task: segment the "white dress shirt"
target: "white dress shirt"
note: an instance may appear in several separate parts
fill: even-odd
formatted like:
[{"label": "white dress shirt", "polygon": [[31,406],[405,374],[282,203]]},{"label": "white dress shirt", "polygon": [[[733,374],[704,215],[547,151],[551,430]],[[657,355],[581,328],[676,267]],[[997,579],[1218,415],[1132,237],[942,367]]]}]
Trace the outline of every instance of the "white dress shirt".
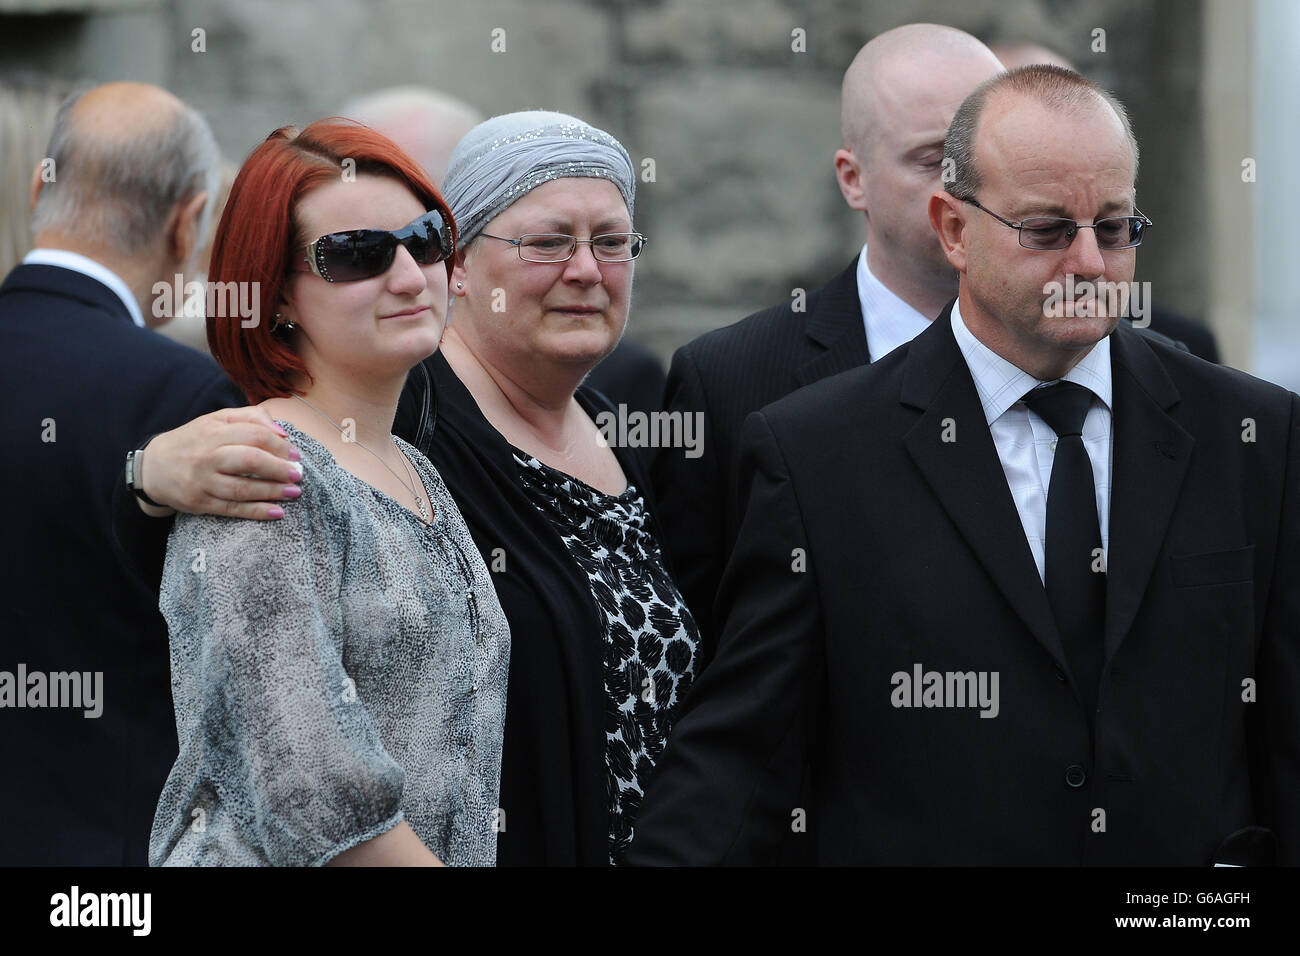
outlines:
[{"label": "white dress shirt", "polygon": [[857,275],[858,292],[864,321],[870,362],[875,362],[900,346],[909,342],[929,326],[932,318],[925,316],[884,286],[870,271],[867,261],[867,248],[864,243],[858,262]]},{"label": "white dress shirt", "polygon": [[[1041,579],[1045,580],[1046,503],[1056,444],[1056,433],[1020,399],[1028,390],[1045,384],[1002,358],[978,340],[965,325],[956,303],[950,317],[955,338],[973,378],[1000,461]],[[1082,430],[1082,439],[1092,467],[1103,552],[1108,552],[1109,511],[1112,467],[1112,373],[1110,357],[1110,337],[1100,340],[1062,379],[1088,388],[1094,394]]]},{"label": "white dress shirt", "polygon": [[127,285],[116,273],[90,258],[69,251],[45,248],[36,248],[27,253],[22,261],[24,265],[47,265],[60,267],[83,274],[104,284],[122,300],[134,324],[142,328],[146,327],[138,303]]}]

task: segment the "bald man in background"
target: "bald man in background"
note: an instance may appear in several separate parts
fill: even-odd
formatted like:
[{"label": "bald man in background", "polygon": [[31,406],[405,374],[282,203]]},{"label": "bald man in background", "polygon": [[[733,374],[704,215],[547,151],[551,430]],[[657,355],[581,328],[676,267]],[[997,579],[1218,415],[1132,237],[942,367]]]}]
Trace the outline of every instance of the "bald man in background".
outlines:
[{"label": "bald man in background", "polygon": [[442,184],[452,152],[463,136],[486,118],[480,111],[460,99],[427,87],[408,85],[377,90],[350,101],[340,109],[340,115],[367,125],[389,137],[422,166],[436,184]]},{"label": "bald man in background", "polygon": [[704,414],[702,455],[689,459],[682,449],[662,449],[655,463],[654,478],[664,536],[679,585],[700,626],[708,659],[719,632],[713,613],[715,592],[738,533],[744,507],[736,468],[740,428],[748,414],[804,386],[840,372],[875,361],[920,333],[957,293],[957,273],[948,262],[928,220],[928,196],[940,184],[945,133],[959,104],[976,86],[1003,70],[997,58],[980,41],[960,30],[932,24],[909,24],[879,35],[861,49],[844,75],[842,90],[842,147],[833,153],[836,176],[846,204],[863,216],[867,243],[841,273],[800,300],[783,303],[698,338],[676,352],[669,373],[666,393],[668,410]]},{"label": "bald man in background", "polygon": [[1025,66],[1038,64],[1053,65],[1072,70],[1077,70],[1076,66],[1064,57],[1049,48],[1036,43],[1011,41],[991,44],[990,49],[1007,70]]},{"label": "bald man in background", "polygon": [[7,396],[0,413],[0,439],[9,456],[0,487],[8,503],[0,585],[0,763],[8,775],[0,794],[0,865],[143,865],[156,801],[177,751],[169,672],[168,633],[157,606],[158,574],[131,566],[112,535],[112,491],[124,481],[123,462],[148,437],[216,409],[245,402],[212,359],[156,334],[153,286],[193,269],[217,181],[219,155],[211,131],[201,116],[160,87],[114,82],[68,98],[60,108],[47,152],[54,172],[38,166],[32,182],[34,248],[0,285],[0,374]]}]

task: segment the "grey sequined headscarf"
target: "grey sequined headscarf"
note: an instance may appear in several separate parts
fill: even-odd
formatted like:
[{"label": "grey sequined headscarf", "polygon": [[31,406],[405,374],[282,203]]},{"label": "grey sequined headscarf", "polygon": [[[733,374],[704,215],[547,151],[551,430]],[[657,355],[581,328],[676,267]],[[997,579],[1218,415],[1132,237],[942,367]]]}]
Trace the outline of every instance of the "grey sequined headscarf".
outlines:
[{"label": "grey sequined headscarf", "polygon": [[628,152],[616,138],[568,114],[544,111],[524,111],[496,116],[476,126],[460,141],[452,155],[442,191],[458,227],[458,250],[464,248],[496,215],[537,186],[554,179],[576,177],[601,178],[612,182],[621,192],[631,217],[634,211],[635,173]]}]

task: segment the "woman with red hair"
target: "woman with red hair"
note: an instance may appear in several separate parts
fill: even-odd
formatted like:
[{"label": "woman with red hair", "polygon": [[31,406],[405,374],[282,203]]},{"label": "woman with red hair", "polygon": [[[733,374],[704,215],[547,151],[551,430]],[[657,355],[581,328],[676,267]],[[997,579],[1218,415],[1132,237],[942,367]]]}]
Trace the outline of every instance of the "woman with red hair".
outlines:
[{"label": "woman with red hair", "polygon": [[438,471],[414,448],[390,433],[407,372],[437,349],[445,324],[456,237],[450,212],[425,173],[393,143],[371,129],[330,119],[301,130],[279,129],[249,155],[232,188],[215,240],[211,272],[217,303],[250,294],[258,306],[251,319],[208,314],[210,351],[252,403],[267,411],[300,454],[295,506],[275,525],[188,513],[177,518],[168,542],[159,602],[170,631],[173,687],[180,752],[159,801],[150,841],[150,864],[494,863],[509,631],[482,559]]}]

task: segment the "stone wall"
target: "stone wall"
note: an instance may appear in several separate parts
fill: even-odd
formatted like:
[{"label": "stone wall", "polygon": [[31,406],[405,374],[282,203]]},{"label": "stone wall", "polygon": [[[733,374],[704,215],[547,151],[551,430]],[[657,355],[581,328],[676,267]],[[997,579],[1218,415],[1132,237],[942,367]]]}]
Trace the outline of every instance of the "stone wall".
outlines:
[{"label": "stone wall", "polygon": [[[138,79],[163,84],[206,112],[228,157],[237,161],[273,128],[333,113],[350,95],[393,84],[424,83],[466,99],[488,113],[536,107],[570,111],[619,135],[639,165],[653,159],[654,180],[639,187],[637,227],[653,239],[638,268],[630,334],[666,356],[688,338],[823,281],[847,264],[863,239],[861,221],[843,205],[833,176],[832,153],[839,144],[839,85],[844,68],[867,39],[901,23],[926,20],[959,26],[988,40],[1027,39],[1055,47],[1128,103],[1143,150],[1139,204],[1158,224],[1140,256],[1139,277],[1154,281],[1157,300],[1195,316],[1204,316],[1207,215],[1196,199],[1203,176],[1201,0],[603,0],[478,0],[474,3],[409,0],[102,0],[4,0],[0,12],[0,56],[5,67],[41,70],[69,79]],[[1092,52],[1097,29],[1105,30],[1105,52]]]}]

